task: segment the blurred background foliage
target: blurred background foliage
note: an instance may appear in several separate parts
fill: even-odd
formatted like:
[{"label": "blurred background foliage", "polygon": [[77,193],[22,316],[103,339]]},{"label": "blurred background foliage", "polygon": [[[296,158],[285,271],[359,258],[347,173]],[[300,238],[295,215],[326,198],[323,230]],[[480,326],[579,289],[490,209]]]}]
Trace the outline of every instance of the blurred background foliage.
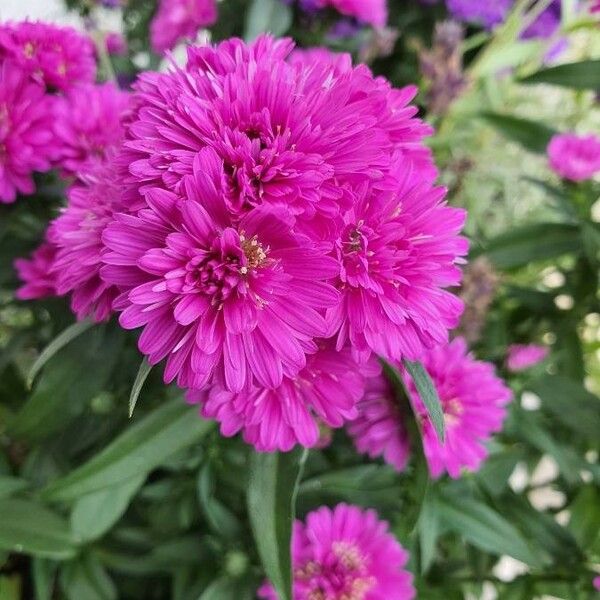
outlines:
[{"label": "blurred background foliage", "polygon": [[[460,91],[436,90],[423,61],[435,60],[435,24],[447,18],[443,6],[391,0],[388,38],[367,28],[349,39],[329,39],[334,14],[314,22],[277,0],[222,0],[219,20],[209,34],[214,41],[234,35],[250,38],[265,30],[292,36],[301,46],[322,45],[350,52],[399,86],[417,82],[422,112],[439,131],[431,141],[451,203],[469,209],[467,232],[473,245],[463,294],[469,303],[463,329],[479,358],[494,361],[516,393],[507,422],[482,470],[456,480],[426,481],[423,457],[415,456],[405,474],[357,455],[343,430],[335,432],[333,445],[310,452],[299,489],[298,515],[322,505],[345,501],[377,509],[410,552],[420,599],[498,598],[502,600],[548,598],[571,600],[594,598],[592,579],[600,567],[600,314],[598,287],[600,251],[600,186],[595,182],[564,184],[548,168],[545,149],[553,130],[600,131],[597,92],[600,86],[600,30],[568,0],[563,3],[563,33],[570,41],[558,63],[587,63],[587,70],[555,77],[555,84],[527,82],[528,76],[546,68],[544,44],[515,41],[512,21],[490,34],[466,27],[454,50]],[[183,402],[181,390],[163,385],[157,369],[136,387],[139,396],[134,415],[128,420],[128,405],[140,362],[134,337],[111,323],[98,326],[76,325],[63,299],[23,304],[13,297],[18,283],[11,263],[38,245],[44,229],[63,201],[63,183],[52,174],[38,177],[37,195],[0,208],[0,600],[111,600],[115,599],[250,600],[264,576],[250,530],[245,500],[250,450],[240,439],[226,439]],[[113,59],[113,67],[124,81],[146,68],[159,68],[164,61],[149,52],[147,31],[156,3],[146,0],[129,0],[120,11],[130,53]],[[508,344],[542,342],[552,349],[545,363],[517,375],[505,372],[504,361]],[[67,6],[102,31],[104,13],[88,0],[67,0]]]}]

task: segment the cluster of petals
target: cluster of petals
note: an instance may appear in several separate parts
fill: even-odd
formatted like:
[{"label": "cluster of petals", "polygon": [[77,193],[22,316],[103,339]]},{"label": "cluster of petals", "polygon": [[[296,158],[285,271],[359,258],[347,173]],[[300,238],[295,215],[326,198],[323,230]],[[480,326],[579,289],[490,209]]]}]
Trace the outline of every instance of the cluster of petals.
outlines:
[{"label": "cluster of petals", "polygon": [[[388,524],[380,519],[374,510],[365,510],[352,505],[340,504],[332,509],[324,506],[307,514],[305,522],[295,521],[292,538],[293,600],[310,600],[320,598],[331,600],[412,600],[416,595],[411,574],[405,569],[409,555],[390,533]],[[278,596],[271,584],[267,583],[258,590],[258,596],[264,600],[278,600]]]},{"label": "cluster of petals", "polygon": [[29,259],[19,258],[14,261],[14,266],[22,284],[16,292],[16,297],[22,300],[33,300],[56,296],[56,277],[52,269],[56,253],[56,247],[50,242],[45,240],[32,254]]},{"label": "cluster of petals", "polygon": [[[493,434],[500,431],[506,412],[506,405],[512,398],[512,392],[495,373],[492,364],[476,360],[468,353],[466,342],[461,338],[456,338],[451,343],[428,350],[422,358],[425,367],[431,377],[439,396],[445,421],[445,441],[441,443],[413,382],[407,372],[402,373],[412,404],[421,424],[424,451],[431,475],[436,478],[446,472],[453,478],[459,477],[463,468],[473,471],[477,470],[487,455],[486,443]],[[364,400],[359,403],[359,416],[348,428],[358,450],[372,457],[379,456],[398,470],[402,470],[406,464],[408,456],[408,441],[404,418],[390,387],[380,380],[366,387],[369,391]]]},{"label": "cluster of petals", "polygon": [[217,11],[216,0],[161,0],[157,12],[150,25],[150,34],[152,49],[158,53],[163,53],[175,47],[178,42],[183,39],[194,39],[199,29],[215,24],[217,17]]},{"label": "cluster of petals", "polygon": [[554,135],[548,146],[547,151],[550,167],[562,178],[577,182],[589,179],[600,173],[600,138],[592,134],[582,136],[572,133]]},{"label": "cluster of petals", "polygon": [[509,346],[506,361],[507,369],[512,372],[518,372],[530,368],[543,361],[549,353],[548,347],[534,344],[514,344]]},{"label": "cluster of petals", "polygon": [[47,89],[64,91],[75,85],[94,82],[96,72],[95,49],[91,38],[70,27],[62,27],[47,23],[26,21],[15,23],[0,24],[0,59],[8,58],[14,61],[34,78],[44,83]]}]

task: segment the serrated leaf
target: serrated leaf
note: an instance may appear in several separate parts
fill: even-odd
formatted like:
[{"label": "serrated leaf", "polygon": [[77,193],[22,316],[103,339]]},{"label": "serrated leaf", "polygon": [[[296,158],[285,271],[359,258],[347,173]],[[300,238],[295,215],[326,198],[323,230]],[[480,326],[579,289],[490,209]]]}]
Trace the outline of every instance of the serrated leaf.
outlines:
[{"label": "serrated leaf", "polygon": [[266,575],[277,591],[280,600],[292,600],[291,534],[295,513],[295,505],[299,484],[307,454],[306,450],[297,449],[287,453],[255,453],[251,455],[250,473],[247,496],[249,518],[255,541]]},{"label": "serrated leaf", "polygon": [[49,484],[43,492],[44,497],[53,500],[71,500],[99,490],[105,489],[136,476],[147,473],[169,457],[182,449],[200,441],[213,426],[212,422],[204,421],[197,416],[197,410],[191,409],[179,399],[175,399],[154,411],[129,428],[89,461],[63,478]]},{"label": "serrated leaf", "polygon": [[445,429],[444,416],[439,397],[436,389],[429,375],[421,363],[404,360],[403,364],[410,375],[414,384],[425,407],[439,439],[440,443],[444,443],[445,435]]},{"label": "serrated leaf", "polygon": [[251,41],[255,39],[262,33],[270,33],[275,37],[283,35],[288,30],[292,23],[292,13],[290,7],[284,4],[279,0],[253,0],[246,14],[245,37],[246,41]]},{"label": "serrated leaf", "polygon": [[523,84],[535,84],[542,83],[580,90],[595,90],[600,89],[600,60],[588,60],[579,62],[563,64],[543,69],[520,79],[519,82]]},{"label": "serrated leaf", "polygon": [[508,115],[490,112],[485,112],[480,115],[490,124],[503,135],[510,140],[518,143],[526,149],[536,153],[545,154],[548,145],[553,135],[558,131],[539,122]]},{"label": "serrated leaf", "polygon": [[64,560],[73,557],[77,551],[77,541],[71,532],[67,523],[64,519],[46,507],[34,501],[15,499],[0,500],[0,549],[15,552],[24,553],[38,557]]},{"label": "serrated leaf", "polygon": [[152,369],[152,365],[148,362],[147,358],[144,358],[141,363],[130,394],[129,403],[129,418],[132,417],[141,390],[149,374]]}]

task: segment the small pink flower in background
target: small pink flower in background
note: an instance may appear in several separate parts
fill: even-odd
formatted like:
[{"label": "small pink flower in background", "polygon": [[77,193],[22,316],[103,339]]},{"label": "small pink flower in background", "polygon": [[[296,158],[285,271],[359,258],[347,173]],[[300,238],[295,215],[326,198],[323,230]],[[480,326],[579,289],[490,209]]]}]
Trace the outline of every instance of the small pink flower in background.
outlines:
[{"label": "small pink flower in background", "polygon": [[[292,539],[293,595],[294,600],[315,600],[319,598],[330,600],[412,600],[416,594],[412,581],[412,575],[405,569],[409,554],[389,532],[388,523],[380,520],[376,512],[345,504],[339,504],[334,508],[322,507],[308,514],[304,523],[295,521]],[[272,586],[266,582],[258,591],[258,596],[265,600],[277,600],[278,596]]]},{"label": "small pink flower in background", "polygon": [[200,402],[202,415],[207,418],[214,418],[221,423],[221,433],[226,436],[234,435],[242,430],[245,441],[252,444],[259,451],[288,451],[297,444],[307,447],[319,446],[320,439],[320,423],[336,428],[341,427],[345,421],[356,417],[356,403],[364,393],[364,379],[348,348],[338,353],[330,344],[324,343],[318,352],[307,357],[306,367],[294,377],[285,377],[281,385],[274,389],[252,386],[237,393],[229,392],[221,382],[202,392],[193,392],[187,395],[190,402]]},{"label": "small pink flower in background", "polygon": [[32,172],[44,172],[51,168],[51,159],[55,156],[56,146],[52,132],[52,104],[54,99],[46,96],[43,86],[29,78],[15,62],[6,60],[0,62],[0,203],[11,203],[16,199],[17,193],[32,194],[35,190]]},{"label": "small pink flower in background", "polygon": [[32,253],[30,259],[19,258],[14,261],[14,266],[17,272],[19,278],[24,284],[16,291],[16,297],[22,300],[29,300],[45,298],[57,295],[56,286],[56,274],[52,271],[57,249],[52,243],[45,241]]},{"label": "small pink flower in background", "polygon": [[600,591],[600,576],[598,576],[593,579],[593,585],[595,589]]},{"label": "small pink flower in background", "polygon": [[0,26],[0,57],[8,57],[16,62],[35,78],[43,81],[49,89],[64,91],[80,83],[92,83],[96,78],[95,48],[91,39],[70,27],[61,27],[46,23],[25,21],[17,23],[7,23]]},{"label": "small pink flower in background", "polygon": [[160,0],[159,8],[150,25],[150,34],[152,47],[156,53],[163,53],[173,48],[182,38],[194,39],[199,29],[215,24],[217,17],[217,8],[215,0]]},{"label": "small pink flower in background", "polygon": [[394,393],[391,385],[384,375],[367,379],[366,391],[358,406],[358,417],[347,425],[347,430],[354,442],[357,451],[372,458],[382,457],[386,463],[391,465],[398,471],[404,471],[410,455],[409,437],[404,424],[404,419],[394,397]]},{"label": "small pink flower in background", "polygon": [[[600,12],[600,0],[592,0],[592,2],[590,8],[590,12],[594,13],[596,12]],[[597,578],[599,582],[600,582],[600,578]],[[599,590],[600,588],[600,584],[598,588]]]},{"label": "small pink flower in background", "polygon": [[331,8],[337,11],[344,16],[351,17],[362,23],[369,24],[378,27],[385,27],[387,20],[387,0],[301,0],[300,5],[310,12],[321,9],[327,8]]},{"label": "small pink flower in background", "polygon": [[54,104],[54,118],[53,127],[59,151],[56,161],[66,175],[76,175],[92,168],[103,161],[109,152],[121,142],[124,132],[122,122],[128,107],[130,98],[129,94],[120,90],[111,82],[100,85],[84,85],[71,88],[64,97],[57,98]]},{"label": "small pink flower in background", "polygon": [[445,470],[453,478],[458,478],[463,467],[476,471],[488,454],[484,444],[495,432],[500,430],[506,414],[506,405],[512,398],[512,392],[495,373],[492,364],[476,360],[468,354],[466,342],[461,338],[456,338],[449,344],[432,349],[423,356],[423,364],[431,377],[439,395],[445,420],[445,442],[441,444],[415,387],[408,373],[404,375],[415,411],[420,416],[424,450],[431,475],[437,479]]},{"label": "small pink flower in background", "polygon": [[127,42],[125,38],[122,34],[115,32],[111,32],[107,34],[105,39],[106,49],[109,54],[112,55],[122,56],[127,54],[128,48]]},{"label": "small pink flower in background", "polygon": [[561,177],[573,181],[581,181],[589,179],[600,172],[600,138],[594,135],[580,136],[570,133],[553,136],[547,150],[551,168]]},{"label": "small pink flower in background", "polygon": [[539,363],[545,359],[549,352],[548,347],[533,344],[527,345],[514,344],[509,347],[506,362],[508,370],[514,372],[525,370]]}]

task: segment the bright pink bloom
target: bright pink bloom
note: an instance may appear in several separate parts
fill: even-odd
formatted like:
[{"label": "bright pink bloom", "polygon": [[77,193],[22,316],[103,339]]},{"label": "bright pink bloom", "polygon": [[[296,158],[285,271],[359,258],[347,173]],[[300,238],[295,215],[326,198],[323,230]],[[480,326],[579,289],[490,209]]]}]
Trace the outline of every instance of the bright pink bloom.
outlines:
[{"label": "bright pink bloom", "polygon": [[600,576],[598,576],[593,579],[593,585],[595,589],[600,591]]},{"label": "bright pink bloom", "polygon": [[387,4],[386,0],[309,0],[310,4],[313,9],[333,8],[343,15],[354,18],[360,22],[370,24],[379,27],[385,27],[387,20]]},{"label": "bright pink bloom", "polygon": [[119,186],[114,179],[114,167],[109,163],[105,165],[100,165],[93,171],[82,176],[82,180],[72,185],[68,192],[68,203],[60,216],[50,224],[48,236],[57,251],[51,268],[58,295],[71,294],[71,307],[78,319],[90,317],[99,322],[107,319],[111,315],[113,301],[117,295],[117,288],[103,281],[98,274],[102,265],[101,254],[103,249],[102,236],[104,229],[112,220],[114,211],[121,207]]},{"label": "bright pink bloom", "polygon": [[52,158],[56,150],[51,129],[52,125],[51,108],[53,99],[46,97],[44,88],[29,78],[15,62],[0,60],[0,203],[9,203],[15,201],[17,193],[32,194],[35,190],[32,174],[36,171],[40,172],[49,170]]},{"label": "bright pink bloom", "polygon": [[466,342],[461,338],[457,338],[449,344],[429,350],[423,358],[423,363],[433,381],[439,396],[444,414],[446,430],[445,442],[441,444],[415,387],[408,374],[404,374],[414,408],[420,417],[423,434],[423,445],[431,476],[438,478],[445,470],[452,478],[458,478],[462,467],[477,471],[487,454],[484,443],[496,432],[500,430],[506,414],[505,406],[512,398],[512,394],[501,379],[495,375],[494,368],[490,363],[475,360],[468,352]]},{"label": "bright pink bloom", "polygon": [[358,417],[347,425],[347,431],[352,438],[358,452],[365,454],[372,458],[383,457],[384,461],[399,471],[404,471],[410,455],[410,447],[408,435],[400,409],[392,388],[386,377],[381,375],[367,379],[366,391],[364,396],[358,404]]},{"label": "bright pink bloom", "polygon": [[261,386],[275,388],[281,385],[284,375],[294,377],[306,364],[306,355],[317,350],[314,338],[324,336],[326,327],[322,311],[338,301],[337,291],[326,282],[334,277],[340,267],[305,237],[291,232],[286,212],[273,207],[252,211],[238,221],[233,219],[226,203],[227,179],[223,162],[212,149],[206,148],[197,153],[193,174],[183,177],[183,197],[159,188],[146,190],[146,207],[136,215],[117,215],[115,222],[106,229],[103,238],[108,249],[103,277],[110,283],[124,287],[125,293],[118,307],[125,309],[120,319],[122,326],[130,329],[144,326],[138,346],[154,365],[168,356],[165,374],[166,382],[177,378],[179,386],[200,389],[218,375],[230,391],[240,391],[255,381]]},{"label": "bright pink bloom", "polygon": [[600,172],[600,138],[594,135],[581,136],[571,133],[556,135],[552,138],[547,150],[551,168],[561,177],[574,181],[581,181],[589,179]]},{"label": "bright pink bloom", "polygon": [[5,56],[15,61],[35,78],[39,78],[49,88],[55,90],[66,90],[72,86],[82,83],[93,82],[96,74],[95,51],[91,38],[81,34],[71,27],[61,27],[47,23],[25,21],[17,23],[8,23],[0,26],[0,57]]},{"label": "bright pink bloom", "polygon": [[527,345],[514,344],[509,347],[506,362],[508,370],[514,372],[525,370],[539,363],[545,359],[549,351],[547,347],[533,344]]},{"label": "bright pink bloom", "polygon": [[54,131],[59,149],[57,163],[66,175],[74,175],[90,170],[103,161],[110,152],[115,149],[122,140],[124,131],[122,123],[129,103],[129,94],[120,90],[111,82],[100,85],[84,85],[71,88],[65,96],[56,99],[54,117]]},{"label": "bright pink bloom", "polygon": [[30,259],[19,258],[14,261],[14,266],[23,285],[16,291],[16,297],[22,300],[40,299],[57,295],[56,286],[56,278],[55,274],[52,270],[56,254],[56,249],[54,245],[48,241],[44,241],[32,254]]},{"label": "bright pink bloom", "polygon": [[319,421],[330,427],[339,428],[347,420],[356,417],[356,403],[364,393],[364,379],[348,348],[339,353],[328,344],[322,344],[318,352],[307,357],[306,366],[294,377],[284,377],[281,385],[274,389],[252,386],[237,393],[229,392],[221,382],[206,391],[189,393],[188,401],[201,403],[203,417],[217,419],[221,425],[221,434],[232,437],[242,429],[245,441],[254,445],[258,451],[288,451],[298,443],[305,447],[315,447],[320,440]]},{"label": "bright pink bloom", "polygon": [[[411,574],[405,570],[409,555],[391,534],[387,522],[380,520],[376,512],[345,504],[339,504],[333,509],[322,507],[308,514],[305,523],[295,521],[292,540],[292,562],[294,575],[293,600],[311,600],[319,598],[325,600],[410,600],[415,597]],[[258,592],[259,597],[268,600],[277,600],[278,596],[270,584],[264,584]]]},{"label": "bright pink bloom", "polygon": [[212,25],[217,21],[217,8],[215,0],[160,0],[159,8],[150,25],[150,32],[152,48],[158,53],[162,53],[173,48],[183,38],[193,39],[200,28]]},{"label": "bright pink bloom", "polygon": [[107,52],[111,55],[122,56],[127,54],[128,48],[127,40],[125,38],[122,34],[115,32],[111,32],[106,35],[105,41],[106,47]]}]

